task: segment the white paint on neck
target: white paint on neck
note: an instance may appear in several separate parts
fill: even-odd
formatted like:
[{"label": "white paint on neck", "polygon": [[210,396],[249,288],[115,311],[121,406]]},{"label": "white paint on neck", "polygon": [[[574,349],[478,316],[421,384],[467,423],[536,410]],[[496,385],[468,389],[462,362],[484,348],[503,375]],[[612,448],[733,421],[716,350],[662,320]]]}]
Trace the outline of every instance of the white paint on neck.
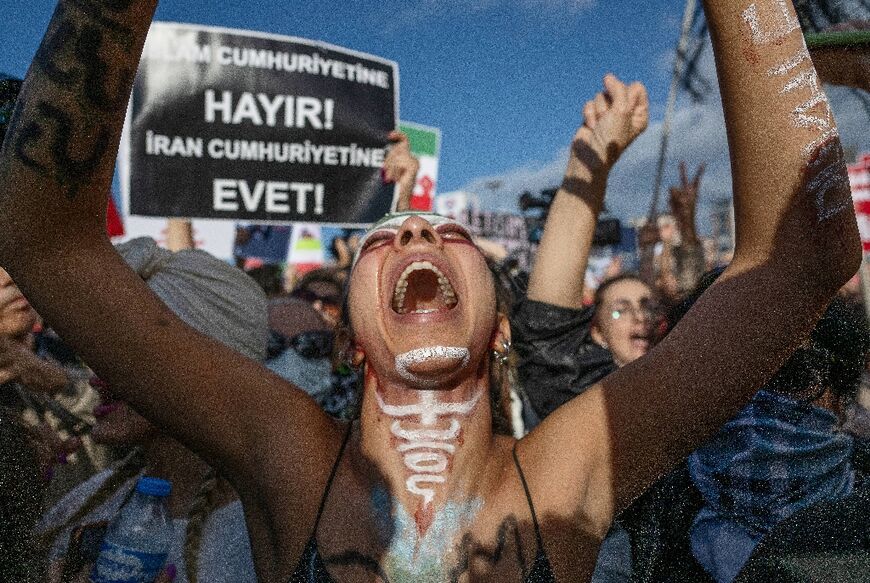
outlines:
[{"label": "white paint on neck", "polygon": [[[376,391],[376,399],[381,412],[395,419],[391,425],[391,433],[402,441],[397,445],[397,451],[403,455],[403,462],[412,473],[406,481],[406,487],[409,492],[423,498],[424,507],[430,505],[435,497],[434,485],[446,482],[444,474],[449,466],[449,457],[456,452],[457,447],[455,443],[459,436],[461,429],[460,421],[456,417],[470,414],[484,393],[482,388],[476,394],[466,401],[456,403],[439,401],[440,391],[420,391],[420,400],[416,403],[405,405],[393,405],[386,403],[380,393]],[[422,427],[410,428],[403,426],[403,420],[410,417],[417,417]],[[450,422],[446,428],[436,426],[442,419]]]}]

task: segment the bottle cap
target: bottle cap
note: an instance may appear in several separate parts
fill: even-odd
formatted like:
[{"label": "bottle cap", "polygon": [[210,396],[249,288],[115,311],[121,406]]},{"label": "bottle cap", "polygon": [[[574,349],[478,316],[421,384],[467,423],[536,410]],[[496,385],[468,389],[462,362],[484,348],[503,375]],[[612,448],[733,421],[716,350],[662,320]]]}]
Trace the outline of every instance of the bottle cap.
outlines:
[{"label": "bottle cap", "polygon": [[138,481],[136,487],[136,491],[143,494],[160,497],[168,497],[171,491],[171,484],[167,481],[162,479],[150,477],[141,477]]}]

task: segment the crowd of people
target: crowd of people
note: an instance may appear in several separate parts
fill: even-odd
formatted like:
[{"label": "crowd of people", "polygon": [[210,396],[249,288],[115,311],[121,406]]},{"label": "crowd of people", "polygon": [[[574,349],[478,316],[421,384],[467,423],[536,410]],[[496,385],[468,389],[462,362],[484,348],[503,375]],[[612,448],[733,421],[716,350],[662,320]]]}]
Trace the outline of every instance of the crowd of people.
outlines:
[{"label": "crowd of people", "polygon": [[[866,385],[870,334],[863,307],[849,289],[861,252],[836,128],[792,122],[810,98],[817,114],[828,106],[816,80],[783,94],[777,69],[817,79],[790,5],[781,1],[752,4],[756,19],[746,19],[749,0],[704,1],[717,62],[733,171],[736,232],[734,255],[722,266],[707,261],[695,222],[704,164],[691,177],[684,163],[670,195],[671,222],[651,222],[639,232],[640,270],[632,274],[615,266],[595,290],[586,284],[594,231],[605,201],[609,172],[649,123],[646,87],[607,74],[601,91],[587,102],[529,274],[508,269],[454,219],[407,210],[418,168],[405,135],[393,131],[381,177],[400,188],[398,208],[368,230],[335,240],[335,263],[282,280],[278,271],[249,273],[196,249],[188,222],[171,220],[168,249],[145,237],[112,247],[102,222],[124,111],[94,98],[94,84],[130,90],[117,71],[134,70],[156,1],[132,0],[111,5],[112,23],[128,31],[123,48],[105,41],[113,62],[84,83],[58,74],[58,64],[74,68],[93,56],[49,36],[25,81],[0,81],[9,101],[0,166],[0,487],[0,581],[86,582],[94,556],[85,543],[116,517],[143,474],[172,483],[168,506],[175,532],[161,582],[475,581],[484,580],[632,582],[860,581],[870,570],[870,389]],[[49,30],[96,25],[78,3],[62,0]],[[64,132],[45,120],[47,108],[66,107],[72,130]],[[95,132],[106,136],[104,147],[92,150]]]}]

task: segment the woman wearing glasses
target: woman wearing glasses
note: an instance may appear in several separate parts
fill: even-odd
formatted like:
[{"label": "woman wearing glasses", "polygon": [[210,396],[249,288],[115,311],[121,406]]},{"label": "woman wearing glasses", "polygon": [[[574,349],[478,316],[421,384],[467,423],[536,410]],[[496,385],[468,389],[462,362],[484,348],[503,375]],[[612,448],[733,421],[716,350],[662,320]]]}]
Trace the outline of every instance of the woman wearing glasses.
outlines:
[{"label": "woman wearing glasses", "polygon": [[655,291],[637,275],[625,273],[607,279],[595,290],[593,307],[583,306],[584,282],[595,227],[603,202],[608,174],[626,148],[647,128],[649,103],[645,87],[639,82],[625,88],[628,103],[621,112],[612,108],[613,94],[621,85],[612,74],[604,77],[604,90],[585,105],[584,124],[577,130],[563,183],[553,200],[530,278],[527,295],[514,309],[511,319],[513,346],[518,356],[517,371],[528,401],[524,417],[529,429],[560,406],[617,369],[646,354],[651,348],[656,317]]}]

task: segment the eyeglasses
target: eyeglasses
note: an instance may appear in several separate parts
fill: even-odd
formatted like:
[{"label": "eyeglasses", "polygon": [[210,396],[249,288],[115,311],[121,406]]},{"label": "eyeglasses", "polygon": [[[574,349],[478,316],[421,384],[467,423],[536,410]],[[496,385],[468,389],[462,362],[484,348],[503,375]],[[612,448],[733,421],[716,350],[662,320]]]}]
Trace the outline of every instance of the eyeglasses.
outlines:
[{"label": "eyeglasses", "polygon": [[653,304],[646,304],[642,306],[635,306],[627,305],[618,307],[611,310],[608,315],[611,319],[615,321],[631,315],[639,319],[655,320],[658,316],[660,312],[659,307]]}]

